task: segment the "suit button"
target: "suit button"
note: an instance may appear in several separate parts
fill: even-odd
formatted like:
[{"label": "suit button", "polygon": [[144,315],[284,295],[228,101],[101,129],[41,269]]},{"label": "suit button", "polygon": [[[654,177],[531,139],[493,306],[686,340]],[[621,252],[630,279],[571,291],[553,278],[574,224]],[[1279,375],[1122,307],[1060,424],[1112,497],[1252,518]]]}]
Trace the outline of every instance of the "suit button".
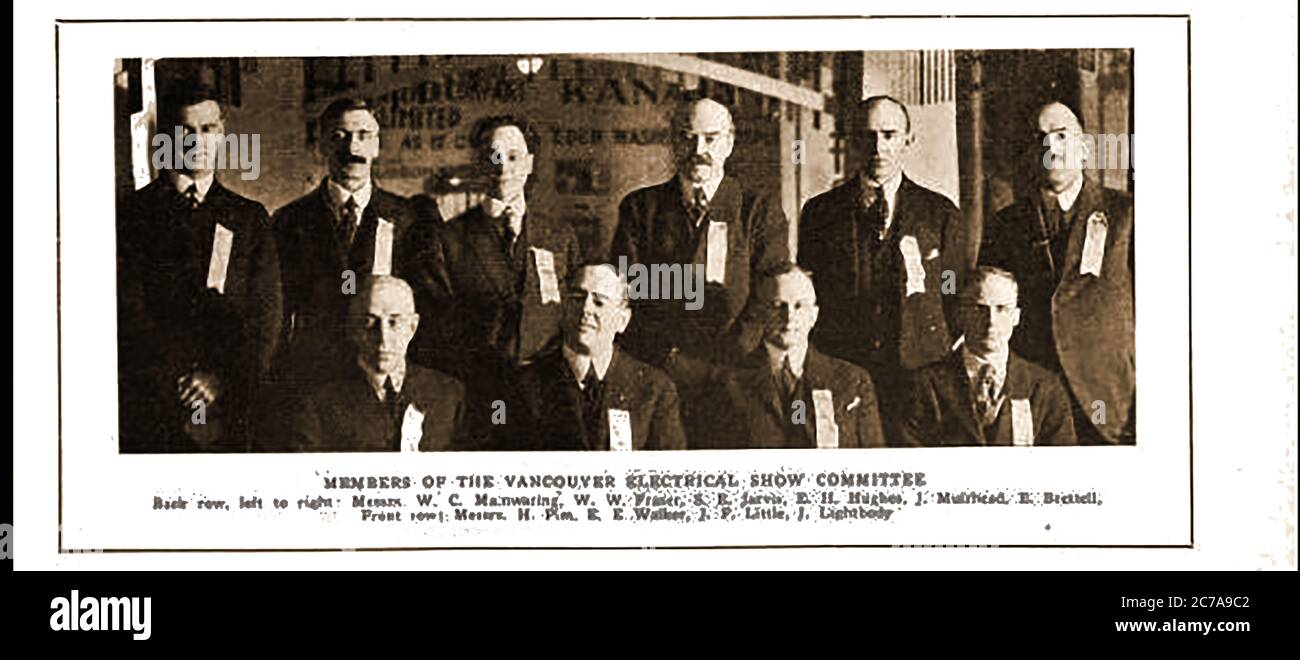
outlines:
[{"label": "suit button", "polygon": [[873,348],[877,349],[881,349],[882,344],[881,340],[878,339],[873,341]]},{"label": "suit button", "polygon": [[877,303],[874,307],[874,313],[879,316],[882,312],[882,305],[878,304]]}]

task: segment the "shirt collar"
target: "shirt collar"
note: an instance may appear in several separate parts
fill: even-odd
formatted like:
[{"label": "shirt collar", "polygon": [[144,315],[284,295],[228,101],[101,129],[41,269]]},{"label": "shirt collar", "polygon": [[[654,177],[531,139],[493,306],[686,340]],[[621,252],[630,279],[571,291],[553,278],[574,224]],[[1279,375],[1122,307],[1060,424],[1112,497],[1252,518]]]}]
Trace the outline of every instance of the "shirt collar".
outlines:
[{"label": "shirt collar", "polygon": [[209,172],[206,176],[197,179],[193,178],[187,174],[177,171],[173,171],[173,183],[176,189],[180,194],[185,195],[189,188],[192,184],[197,186],[197,202],[202,203],[215,180],[215,173]]},{"label": "shirt collar", "polygon": [[973,381],[978,374],[981,366],[985,364],[992,365],[998,377],[999,382],[1005,382],[1008,357],[1009,353],[1005,351],[985,356],[972,353],[964,343],[961,347],[961,354],[964,366],[969,379]]},{"label": "shirt collar", "polygon": [[1055,197],[1060,209],[1064,212],[1069,212],[1078,198],[1084,184],[1084,176],[1080,175],[1072,185],[1060,193],[1052,193],[1048,191],[1043,191],[1045,203],[1050,203],[1052,197]]},{"label": "shirt collar", "polygon": [[594,364],[597,379],[603,382],[612,359],[613,350],[604,351],[593,355],[581,354],[571,349],[566,342],[561,348],[564,358],[580,387],[583,387],[589,365]]},{"label": "shirt collar", "polygon": [[773,373],[777,373],[781,371],[784,358],[788,355],[791,369],[797,378],[802,378],[808,346],[806,343],[789,347],[785,349],[776,346],[769,342],[765,342],[764,347],[767,353],[769,365]]},{"label": "shirt collar", "polygon": [[384,383],[386,379],[391,378],[394,389],[400,394],[404,381],[406,364],[404,360],[398,369],[387,373],[372,370],[364,361],[358,358],[357,363],[366,377],[368,383],[380,401],[384,400]]},{"label": "shirt collar", "polygon": [[711,203],[721,183],[723,176],[720,176],[714,179],[698,183],[689,180],[683,176],[679,175],[678,180],[679,180],[684,202],[689,206],[694,203],[693,196],[693,188],[698,187],[703,188],[707,200]]},{"label": "shirt collar", "polygon": [[344,205],[349,197],[355,200],[359,210],[363,213],[371,198],[373,190],[371,181],[367,180],[360,189],[353,191],[347,189],[332,180],[328,180],[326,187],[327,194],[332,208],[338,210]]},{"label": "shirt collar", "polygon": [[512,225],[518,235],[526,210],[526,201],[521,195],[512,202],[507,202],[490,196],[483,198],[482,207],[489,218],[497,219],[503,216],[507,208],[513,209]]}]

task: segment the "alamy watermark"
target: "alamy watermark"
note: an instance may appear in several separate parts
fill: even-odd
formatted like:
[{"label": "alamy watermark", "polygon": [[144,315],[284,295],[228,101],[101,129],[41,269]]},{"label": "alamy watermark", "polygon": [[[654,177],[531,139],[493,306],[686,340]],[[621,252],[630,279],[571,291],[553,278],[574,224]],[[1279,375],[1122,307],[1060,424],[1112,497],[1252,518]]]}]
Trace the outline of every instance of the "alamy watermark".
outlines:
[{"label": "alamy watermark", "polygon": [[1042,145],[1045,149],[1042,158],[1043,168],[1051,169],[1130,170],[1133,166],[1134,134],[1096,134],[1080,133],[1067,140],[1057,149],[1053,149],[1054,134],[1044,135]]},{"label": "alamy watermark", "polygon": [[257,179],[260,175],[260,134],[231,133],[227,134],[188,132],[177,126],[173,134],[156,133],[150,142],[153,149],[151,162],[156,170],[186,169],[238,170],[243,181]]},{"label": "alamy watermark", "polygon": [[687,311],[697,311],[702,309],[706,275],[706,267],[701,264],[683,264],[679,263],[665,264],[657,263],[648,265],[639,263],[628,264],[626,256],[620,256],[618,262],[618,273],[628,282],[628,298],[634,300],[683,300]]}]

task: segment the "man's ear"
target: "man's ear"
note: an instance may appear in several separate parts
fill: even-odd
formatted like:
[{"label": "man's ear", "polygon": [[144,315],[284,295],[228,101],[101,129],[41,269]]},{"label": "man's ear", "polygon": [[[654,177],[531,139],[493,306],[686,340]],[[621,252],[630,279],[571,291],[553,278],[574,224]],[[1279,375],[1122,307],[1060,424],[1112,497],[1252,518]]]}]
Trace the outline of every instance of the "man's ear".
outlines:
[{"label": "man's ear", "polygon": [[1018,326],[1020,322],[1021,318],[1021,310],[1018,306],[1012,313],[1011,322],[1013,328]]},{"label": "man's ear", "polygon": [[625,305],[620,312],[616,328],[616,334],[622,334],[626,329],[630,322],[632,314],[630,307]]}]

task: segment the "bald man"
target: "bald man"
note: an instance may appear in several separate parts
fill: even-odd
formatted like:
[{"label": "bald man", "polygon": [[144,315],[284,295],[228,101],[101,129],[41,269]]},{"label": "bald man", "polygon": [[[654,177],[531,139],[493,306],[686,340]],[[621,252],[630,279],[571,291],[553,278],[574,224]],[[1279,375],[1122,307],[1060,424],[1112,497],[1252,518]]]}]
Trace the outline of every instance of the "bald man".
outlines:
[{"label": "bald man", "polygon": [[905,414],[907,373],[948,354],[955,338],[949,330],[944,308],[951,305],[942,291],[945,270],[957,275],[960,269],[959,250],[948,248],[961,220],[956,207],[947,197],[913,182],[904,172],[904,162],[915,140],[907,107],[889,96],[874,96],[859,103],[846,131],[861,169],[844,183],[804,204],[798,229],[798,264],[811,270],[825,310],[823,321],[814,332],[814,340],[827,352],[869,369],[880,391],[887,433],[894,436]]},{"label": "bald man", "polygon": [[304,452],[327,452],[436,451],[462,448],[459,444],[464,413],[462,384],[450,376],[407,362],[407,348],[420,322],[410,286],[399,278],[381,275],[364,277],[351,301],[345,324],[351,355],[349,362],[331,370],[342,375],[313,390],[291,417],[291,427],[282,433],[266,434],[264,449]]},{"label": "bald man", "polygon": [[585,266],[575,272],[567,286],[561,320],[561,339],[559,349],[541,357],[523,370],[520,388],[526,414],[522,424],[513,425],[522,437],[532,435],[532,448],[546,450],[577,450],[614,451],[686,449],[686,442],[680,420],[677,390],[666,374],[616,348],[614,341],[631,319],[627,283],[611,264]]},{"label": "bald man", "polygon": [[1016,279],[1007,271],[987,266],[976,269],[960,284],[956,323],[962,334],[961,347],[950,356],[920,369],[913,382],[908,418],[901,444],[905,446],[1045,446],[1076,445],[1070,401],[1057,375],[1016,355],[1008,348],[1021,317]]},{"label": "bald man", "polygon": [[812,278],[796,266],[786,263],[761,280],[755,298],[765,311],[761,345],[744,360],[742,367],[725,370],[710,408],[708,434],[690,440],[703,448],[854,448],[883,447],[886,443],[879,414],[875,387],[867,371],[848,362],[826,356],[810,344],[809,335],[818,321],[820,311]]},{"label": "bald man", "polygon": [[715,100],[699,99],[679,107],[672,118],[672,152],[678,172],[664,183],[633,191],[621,201],[610,261],[622,269],[689,266],[685,271],[704,287],[694,296],[660,294],[658,301],[634,295],[632,321],[621,344],[640,359],[665,369],[675,381],[682,396],[688,434],[701,413],[695,403],[706,393],[714,366],[733,357],[736,338],[744,335],[745,309],[758,274],[789,261],[788,223],[778,200],[768,191],[750,190],[724,168],[734,146],[735,129],[730,112]]},{"label": "bald man", "polygon": [[1091,155],[1079,118],[1066,105],[1055,102],[1044,105],[1034,114],[1030,128],[1035,141],[1027,156],[1033,173],[1031,190],[990,220],[984,230],[979,262],[1011,271],[1020,285],[1021,322],[1010,346],[1024,357],[1062,374],[1072,399],[1079,444],[1133,444],[1135,440],[1135,374],[1132,215],[1132,198],[1125,193],[1109,190],[1084,176],[1083,169]]}]

